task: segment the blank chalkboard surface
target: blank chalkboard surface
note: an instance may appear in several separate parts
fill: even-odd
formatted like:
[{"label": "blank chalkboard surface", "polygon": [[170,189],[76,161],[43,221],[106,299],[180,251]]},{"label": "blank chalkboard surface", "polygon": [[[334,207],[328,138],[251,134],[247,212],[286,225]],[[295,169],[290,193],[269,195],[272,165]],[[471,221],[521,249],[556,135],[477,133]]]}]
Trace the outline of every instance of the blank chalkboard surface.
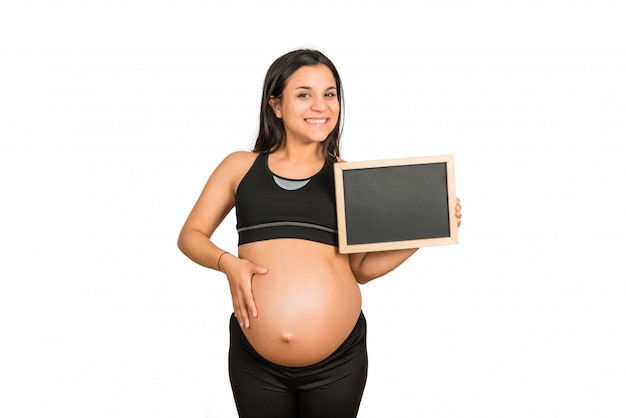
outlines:
[{"label": "blank chalkboard surface", "polygon": [[454,181],[454,161],[451,155],[355,162],[340,162],[334,164],[337,201],[337,210],[339,241],[339,249],[341,253],[348,253],[410,248],[458,243],[457,221],[454,212],[456,201]]}]

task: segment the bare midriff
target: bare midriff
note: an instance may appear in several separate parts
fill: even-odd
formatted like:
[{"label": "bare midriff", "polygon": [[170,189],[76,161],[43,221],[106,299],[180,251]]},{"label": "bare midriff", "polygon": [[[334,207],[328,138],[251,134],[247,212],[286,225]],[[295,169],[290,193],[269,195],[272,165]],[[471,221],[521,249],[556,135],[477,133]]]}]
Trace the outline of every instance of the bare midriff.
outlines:
[{"label": "bare midriff", "polygon": [[341,345],[353,330],[361,310],[361,295],[359,286],[350,268],[348,256],[339,253],[337,247],[300,239],[276,239],[245,244],[239,247],[239,256],[269,269],[267,274],[253,276],[252,289],[258,313],[257,318],[251,317],[250,328],[244,328],[243,332],[254,349],[262,356],[273,363],[293,367],[307,366],[325,359]]}]

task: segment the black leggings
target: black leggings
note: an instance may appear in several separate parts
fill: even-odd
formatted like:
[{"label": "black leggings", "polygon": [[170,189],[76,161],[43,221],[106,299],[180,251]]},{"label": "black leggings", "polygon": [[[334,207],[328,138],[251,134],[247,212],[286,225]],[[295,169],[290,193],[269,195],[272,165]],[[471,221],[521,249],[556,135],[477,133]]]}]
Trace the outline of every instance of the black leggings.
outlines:
[{"label": "black leggings", "polygon": [[337,350],[326,359],[311,366],[299,367],[287,367],[270,362],[258,354],[247,340],[234,316],[231,316],[230,331],[229,370],[231,385],[240,418],[355,418],[357,414],[366,382],[368,361],[366,347],[366,321],[362,312],[353,330]]}]

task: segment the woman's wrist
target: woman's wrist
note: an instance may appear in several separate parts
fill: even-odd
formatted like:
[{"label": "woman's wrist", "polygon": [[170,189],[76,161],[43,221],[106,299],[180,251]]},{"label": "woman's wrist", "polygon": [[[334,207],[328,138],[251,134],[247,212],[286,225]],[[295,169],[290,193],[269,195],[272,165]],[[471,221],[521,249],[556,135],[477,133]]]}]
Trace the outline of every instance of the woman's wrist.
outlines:
[{"label": "woman's wrist", "polygon": [[217,261],[217,270],[221,272],[223,272],[221,265],[221,261],[223,257],[224,256],[230,253],[226,252],[228,251],[224,251],[218,256]]},{"label": "woman's wrist", "polygon": [[227,251],[223,251],[219,256],[217,266],[219,271],[225,274],[227,274],[227,266],[230,262],[230,259],[235,258],[237,258],[236,257]]}]

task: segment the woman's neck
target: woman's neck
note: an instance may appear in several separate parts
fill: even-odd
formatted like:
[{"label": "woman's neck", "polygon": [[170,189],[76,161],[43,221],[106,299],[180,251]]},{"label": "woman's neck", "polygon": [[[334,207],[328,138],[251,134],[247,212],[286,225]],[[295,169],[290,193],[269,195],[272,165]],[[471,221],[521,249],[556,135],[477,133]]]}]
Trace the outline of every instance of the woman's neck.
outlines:
[{"label": "woman's neck", "polygon": [[318,144],[313,144],[317,147],[282,147],[269,156],[268,163],[270,170],[274,173],[285,178],[298,179],[308,178],[320,171],[324,163],[324,159],[322,147]]},{"label": "woman's neck", "polygon": [[290,145],[289,143],[285,143],[281,148],[277,149],[274,153],[277,158],[286,161],[299,163],[312,162],[316,162],[324,159],[323,150],[321,145],[317,143],[304,145]]}]

